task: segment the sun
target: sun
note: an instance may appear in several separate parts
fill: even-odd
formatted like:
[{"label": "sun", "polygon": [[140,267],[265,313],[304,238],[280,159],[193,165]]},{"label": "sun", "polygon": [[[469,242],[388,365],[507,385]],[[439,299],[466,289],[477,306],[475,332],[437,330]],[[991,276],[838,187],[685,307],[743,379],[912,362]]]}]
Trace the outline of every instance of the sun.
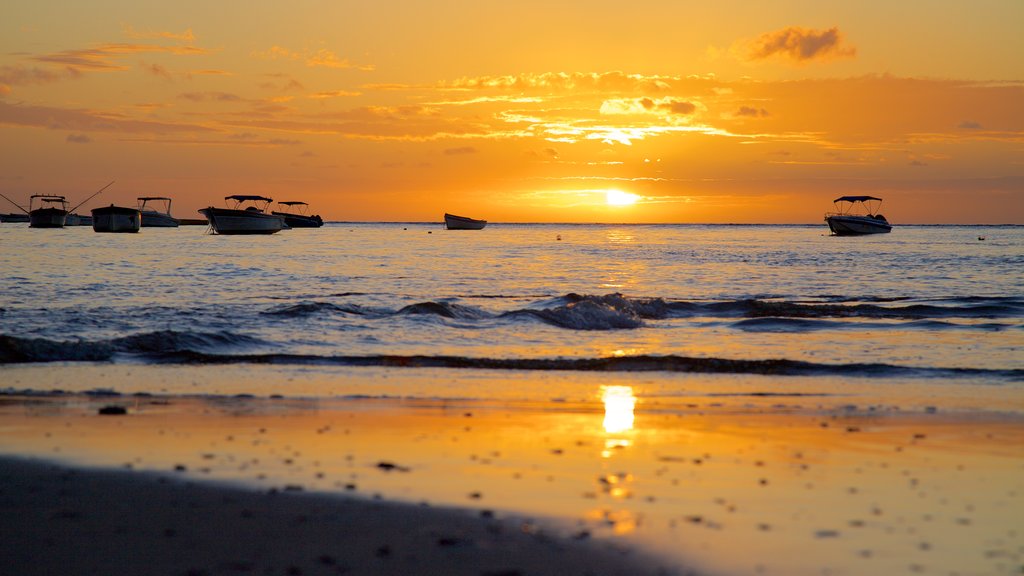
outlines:
[{"label": "sun", "polygon": [[606,193],[606,203],[611,206],[624,206],[631,205],[637,202],[640,198],[638,195],[615,189],[609,189]]}]

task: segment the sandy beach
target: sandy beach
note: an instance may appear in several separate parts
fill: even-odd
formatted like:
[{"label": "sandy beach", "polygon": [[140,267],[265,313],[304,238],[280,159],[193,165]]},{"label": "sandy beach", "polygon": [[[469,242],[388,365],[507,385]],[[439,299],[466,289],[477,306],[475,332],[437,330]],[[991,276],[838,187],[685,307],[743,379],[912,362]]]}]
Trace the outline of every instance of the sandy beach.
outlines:
[{"label": "sandy beach", "polygon": [[[238,394],[187,396],[173,386],[210,386],[205,377],[231,391],[227,369],[150,368],[148,385],[167,384],[167,395],[132,390],[132,367],[95,367],[117,391],[74,388],[97,379],[82,365],[75,381],[65,369],[22,367],[9,370],[13,382],[28,378],[44,389],[47,373],[66,385],[61,392],[7,392],[0,403],[3,545],[15,573],[299,574],[338,573],[367,574],[1005,574],[1020,571],[1024,556],[1019,519],[1024,516],[1024,419],[1018,390],[995,387],[982,398],[951,382],[945,393],[924,396],[910,384],[882,397],[872,382],[800,380],[674,378],[623,374],[610,386],[606,375],[562,374],[544,376],[562,382],[557,395],[546,397],[532,387],[554,386],[515,375],[443,371],[434,376],[397,371],[312,371],[292,381],[294,391],[334,385],[353,394],[310,398]],[[491,395],[490,401],[460,399],[443,391],[453,377],[463,390],[486,385],[510,391],[518,377],[524,390]],[[359,394],[372,380],[387,392],[386,375],[404,390],[433,389],[435,398]],[[244,374],[250,391],[276,378],[274,368],[252,368]]]}]

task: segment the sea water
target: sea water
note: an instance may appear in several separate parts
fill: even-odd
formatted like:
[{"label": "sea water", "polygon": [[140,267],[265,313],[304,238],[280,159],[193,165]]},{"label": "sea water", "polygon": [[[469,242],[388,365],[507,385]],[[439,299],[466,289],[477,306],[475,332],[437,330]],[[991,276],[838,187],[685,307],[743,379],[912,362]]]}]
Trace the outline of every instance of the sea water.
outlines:
[{"label": "sea water", "polygon": [[85,362],[140,365],[271,364],[282,366],[396,366],[409,369],[446,369],[688,372],[801,376],[820,374],[873,378],[918,378],[941,387],[943,379],[1002,385],[1024,380],[1024,227],[897,226],[891,234],[833,238],[823,225],[642,225],[494,224],[481,231],[448,231],[438,224],[330,223],[320,229],[295,229],[268,236],[217,236],[200,226],[143,229],[139,234],[97,234],[85,227],[43,230],[16,223],[0,226],[0,363]]}]

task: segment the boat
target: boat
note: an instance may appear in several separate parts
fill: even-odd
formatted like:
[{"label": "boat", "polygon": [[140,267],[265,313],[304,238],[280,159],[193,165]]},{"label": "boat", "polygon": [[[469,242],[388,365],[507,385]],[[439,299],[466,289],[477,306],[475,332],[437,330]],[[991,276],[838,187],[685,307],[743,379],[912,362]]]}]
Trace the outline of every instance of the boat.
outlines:
[{"label": "boat", "polygon": [[0,214],[0,223],[21,223],[30,222],[30,216],[27,214],[9,213],[7,214]]},{"label": "boat", "polygon": [[[137,198],[138,203],[138,209],[142,216],[142,221],[141,225],[144,227],[179,227],[180,220],[171,216],[170,212],[171,202],[171,198],[165,197],[141,197]],[[162,204],[162,211],[146,205],[150,202]]]},{"label": "boat", "polygon": [[286,225],[292,228],[296,228],[319,227],[323,226],[323,219],[318,215],[311,215],[307,214],[308,206],[307,202],[295,201],[283,201],[277,203],[286,207],[281,211],[273,211],[272,214],[283,218]]},{"label": "boat", "polygon": [[[834,200],[836,212],[826,213],[825,220],[833,235],[841,236],[889,233],[892,227],[883,215],[877,212],[883,199],[870,196],[843,196]],[[864,207],[864,214],[858,214],[860,205]]]},{"label": "boat", "polygon": [[448,230],[481,230],[486,226],[487,222],[486,220],[481,220],[445,213],[444,215],[445,225]]},{"label": "boat", "polygon": [[[37,228],[63,228],[68,212],[68,202],[64,196],[35,194],[30,196],[29,215],[30,227]],[[38,207],[35,206],[38,200]]]},{"label": "boat", "polygon": [[139,210],[134,207],[122,207],[111,204],[110,206],[97,208],[91,210],[93,221],[92,227],[95,232],[127,233],[139,233],[142,218]]},{"label": "boat", "polygon": [[93,226],[93,218],[90,216],[81,215],[76,213],[70,213],[66,215],[65,223],[65,227],[72,226]]},{"label": "boat", "polygon": [[232,195],[225,197],[225,202],[234,201],[231,208],[208,207],[197,211],[206,217],[213,232],[217,234],[273,234],[285,228],[284,219],[280,216],[265,212],[274,200],[262,196],[244,195]]}]

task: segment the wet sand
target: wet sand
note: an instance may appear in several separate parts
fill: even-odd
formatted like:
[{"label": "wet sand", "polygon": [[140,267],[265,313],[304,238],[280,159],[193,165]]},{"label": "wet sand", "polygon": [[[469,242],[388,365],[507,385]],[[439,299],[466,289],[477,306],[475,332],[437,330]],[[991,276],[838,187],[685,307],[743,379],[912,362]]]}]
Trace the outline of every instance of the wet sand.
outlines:
[{"label": "wet sand", "polygon": [[634,555],[610,545],[548,536],[536,526],[471,515],[467,512],[307,494],[289,490],[260,493],[168,478],[164,475],[90,470],[5,458],[0,461],[0,551],[4,573],[24,575],[89,574],[152,575],[278,574],[283,575],[347,574],[558,575],[570,574],[619,575],[663,573]]},{"label": "wet sand", "polygon": [[[1,556],[21,555],[16,573],[62,573],[60,561],[96,567],[96,573],[210,574],[229,573],[314,574],[642,574],[1008,574],[1024,568],[1024,408],[1019,387],[983,388],[950,384],[940,394],[923,395],[911,385],[803,380],[659,378],[650,375],[584,376],[549,375],[540,383],[517,376],[442,372],[436,381],[415,381],[399,370],[365,383],[366,372],[297,375],[292,389],[321,391],[316,398],[155,395],[137,392],[107,369],[107,381],[123,392],[6,393],[0,397],[0,454],[59,462],[58,468],[0,459]],[[146,371],[182,388],[200,371]],[[249,370],[250,390],[279,378],[278,372]],[[416,398],[365,395],[370,390],[417,390]],[[450,394],[476,389],[472,399]],[[100,414],[121,407],[123,414]]]}]

